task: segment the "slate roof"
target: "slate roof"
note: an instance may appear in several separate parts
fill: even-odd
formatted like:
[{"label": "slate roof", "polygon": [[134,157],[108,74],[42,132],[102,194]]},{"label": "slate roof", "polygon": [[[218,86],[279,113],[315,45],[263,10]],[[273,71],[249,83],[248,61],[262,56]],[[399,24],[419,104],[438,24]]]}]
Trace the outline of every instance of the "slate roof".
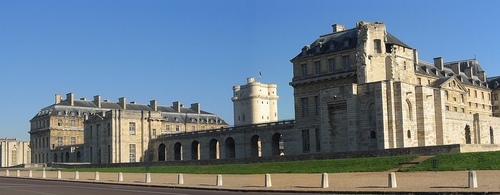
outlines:
[{"label": "slate roof", "polygon": [[[308,51],[305,53],[302,52],[292,59],[292,61],[300,58],[318,55],[335,52],[356,48],[358,39],[357,34],[358,30],[356,28],[346,30],[322,35],[310,45]],[[412,48],[391,34],[387,32],[387,39],[386,44],[392,44],[401,46],[412,49]],[[344,41],[349,40],[349,45],[344,47]],[[332,43],[335,47],[331,47]]]},{"label": "slate roof", "polygon": [[487,78],[488,86],[491,88],[489,89],[496,90],[500,90],[500,76],[495,76],[497,77],[493,77]]},{"label": "slate roof", "polygon": [[[418,64],[415,68],[415,72],[418,73],[435,77],[440,77],[435,82],[430,85],[433,86],[440,86],[439,82],[444,82],[454,76],[464,84],[467,85],[471,85],[482,88],[488,88],[488,83],[480,80],[478,74],[483,71],[478,62],[474,59],[472,60],[465,60],[461,61],[449,62],[443,64],[443,70],[438,69],[433,63],[431,63],[419,60]],[[456,74],[451,68],[449,68],[452,64],[456,64],[460,62],[461,70],[460,74]],[[469,78],[463,71],[469,66],[473,66],[473,77]]]},{"label": "slate roof", "polygon": [[[107,111],[115,109],[123,109],[118,103],[114,102],[101,102],[101,108],[99,108],[95,105],[93,101],[85,100],[74,100],[74,106],[70,106],[70,104],[66,101],[61,101],[60,103],[51,105],[40,110],[31,120],[42,117],[49,116],[65,116],[82,117],[86,115],[94,114],[100,112]],[[162,112],[162,115],[166,121],[183,123],[188,121],[198,120],[202,123],[212,123],[227,124],[224,120],[219,118],[217,115],[201,110],[199,114],[194,110],[190,108],[185,107],[181,107],[179,112],[175,111],[174,107],[168,106],[164,106],[158,105],[157,107],[158,111]],[[126,110],[149,111],[154,111],[149,105],[143,104],[128,103],[126,106]],[[199,119],[202,118],[203,120]]]}]

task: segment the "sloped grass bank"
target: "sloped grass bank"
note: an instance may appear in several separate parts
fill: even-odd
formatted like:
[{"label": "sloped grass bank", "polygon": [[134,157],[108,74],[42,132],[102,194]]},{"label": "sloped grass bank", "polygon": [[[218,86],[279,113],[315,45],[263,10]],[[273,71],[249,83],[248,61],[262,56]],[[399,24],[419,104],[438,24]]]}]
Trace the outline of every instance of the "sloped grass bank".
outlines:
[{"label": "sloped grass bank", "polygon": [[[486,152],[464,153],[451,153],[438,155],[423,162],[416,166],[415,171],[452,171],[475,170],[500,170],[500,151],[493,152]],[[438,160],[438,167],[436,170],[432,165],[434,160]],[[412,169],[406,169],[403,171],[409,171]]]},{"label": "sloped grass bank", "polygon": [[207,166],[173,166],[143,167],[104,168],[64,169],[60,171],[74,172],[72,171],[87,172],[113,172],[136,173],[143,173],[147,172],[154,173],[174,173],[197,174],[254,174],[277,173],[321,173],[325,172],[329,173],[350,172],[375,172],[384,171],[398,167],[398,163],[403,162],[409,162],[418,156],[394,156],[392,157],[362,158],[344,159],[322,160],[299,161],[266,163],[244,164],[211,165]]}]

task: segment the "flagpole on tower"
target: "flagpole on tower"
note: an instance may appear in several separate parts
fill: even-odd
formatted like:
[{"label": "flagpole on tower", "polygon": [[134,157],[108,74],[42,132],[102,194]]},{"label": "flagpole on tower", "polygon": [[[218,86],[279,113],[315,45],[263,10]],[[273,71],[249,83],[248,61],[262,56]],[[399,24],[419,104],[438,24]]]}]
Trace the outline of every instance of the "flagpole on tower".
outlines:
[{"label": "flagpole on tower", "polygon": [[259,68],[259,83],[261,79],[261,72]]}]

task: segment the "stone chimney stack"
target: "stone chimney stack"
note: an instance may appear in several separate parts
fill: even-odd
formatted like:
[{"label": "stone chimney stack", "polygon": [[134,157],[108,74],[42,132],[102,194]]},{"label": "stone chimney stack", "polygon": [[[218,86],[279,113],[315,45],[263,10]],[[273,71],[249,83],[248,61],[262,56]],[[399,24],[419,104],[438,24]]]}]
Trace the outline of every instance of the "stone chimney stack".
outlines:
[{"label": "stone chimney stack", "polygon": [[486,76],[485,71],[479,71],[478,73],[478,77],[481,81],[486,82]]},{"label": "stone chimney stack", "polygon": [[438,58],[434,58],[434,64],[439,70],[443,70],[444,66],[443,68],[443,57],[436,57]]},{"label": "stone chimney stack", "polygon": [[339,24],[335,24],[331,26],[333,27],[333,32],[338,32],[346,30],[346,27],[343,26]]},{"label": "stone chimney stack", "polygon": [[61,102],[62,98],[60,94],[55,94],[55,104],[59,104]]},{"label": "stone chimney stack", "polygon": [[194,103],[192,104],[191,105],[191,109],[198,113],[199,115],[200,113],[200,103]]},{"label": "stone chimney stack", "polygon": [[126,97],[123,97],[119,98],[119,105],[124,109],[126,109]]},{"label": "stone chimney stack", "polygon": [[[419,64],[419,62],[418,49],[414,49],[413,51],[414,57],[414,64],[417,65]],[[417,67],[416,65],[415,67]]]},{"label": "stone chimney stack", "polygon": [[181,106],[180,101],[175,101],[177,102],[173,102],[173,106],[174,110],[180,113],[180,110]]},{"label": "stone chimney stack", "polygon": [[72,106],[74,106],[74,94],[73,93],[70,93],[66,94],[67,98],[66,101]]},{"label": "stone chimney stack", "polygon": [[151,100],[150,102],[150,106],[154,111],[158,111],[157,102],[157,100]]},{"label": "stone chimney stack", "polygon": [[95,105],[99,108],[101,108],[101,96],[100,95],[96,95],[95,97],[94,95],[94,101],[93,101]]},{"label": "stone chimney stack", "polygon": [[252,83],[256,80],[252,77],[248,77],[250,78],[247,78],[247,83]]}]

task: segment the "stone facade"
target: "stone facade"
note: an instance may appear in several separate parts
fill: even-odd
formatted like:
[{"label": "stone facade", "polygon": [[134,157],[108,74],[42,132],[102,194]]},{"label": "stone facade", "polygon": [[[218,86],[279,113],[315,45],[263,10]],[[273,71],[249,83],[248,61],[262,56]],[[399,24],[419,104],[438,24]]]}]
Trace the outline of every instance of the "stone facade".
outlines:
[{"label": "stone facade", "polygon": [[234,92],[232,100],[234,103],[234,126],[246,125],[250,124],[265,123],[278,121],[278,117],[277,100],[280,98],[277,94],[277,85],[273,84],[263,84],[259,82],[255,82],[253,78],[247,78],[248,83],[246,85],[242,85],[234,86],[233,89]]},{"label": "stone facade", "polygon": [[27,164],[31,162],[31,150],[29,147],[29,142],[18,141],[17,139],[11,139],[3,138],[5,139],[0,139],[0,167],[10,167],[19,165],[23,164]]},{"label": "stone facade", "polygon": [[310,45],[306,45],[300,54],[292,59],[294,76],[290,85],[294,87],[295,103],[296,128],[308,131],[316,131],[316,137],[302,137],[303,143],[310,143],[313,139],[322,144],[316,144],[316,150],[310,150],[304,147],[303,152],[336,152],[456,144],[493,144],[499,137],[500,119],[496,118],[492,109],[496,102],[491,94],[495,92],[488,84],[485,72],[475,59],[444,63],[441,57],[434,59],[434,64],[418,60],[418,50],[412,48],[399,40],[386,31],[386,26],[382,23],[358,22],[354,29],[339,28],[335,24],[333,33],[322,35]]},{"label": "stone facade", "polygon": [[143,105],[134,103],[130,104],[124,104],[123,109],[116,109],[95,113],[88,116],[85,121],[85,158],[87,162],[96,163],[115,163],[152,161],[154,153],[150,146],[150,142],[159,136],[163,135],[219,129],[228,127],[227,123],[216,115],[200,110],[200,103],[191,104],[191,108],[187,108],[178,102],[174,102],[172,107],[168,106],[158,106],[156,100],[152,100],[149,105]]}]

